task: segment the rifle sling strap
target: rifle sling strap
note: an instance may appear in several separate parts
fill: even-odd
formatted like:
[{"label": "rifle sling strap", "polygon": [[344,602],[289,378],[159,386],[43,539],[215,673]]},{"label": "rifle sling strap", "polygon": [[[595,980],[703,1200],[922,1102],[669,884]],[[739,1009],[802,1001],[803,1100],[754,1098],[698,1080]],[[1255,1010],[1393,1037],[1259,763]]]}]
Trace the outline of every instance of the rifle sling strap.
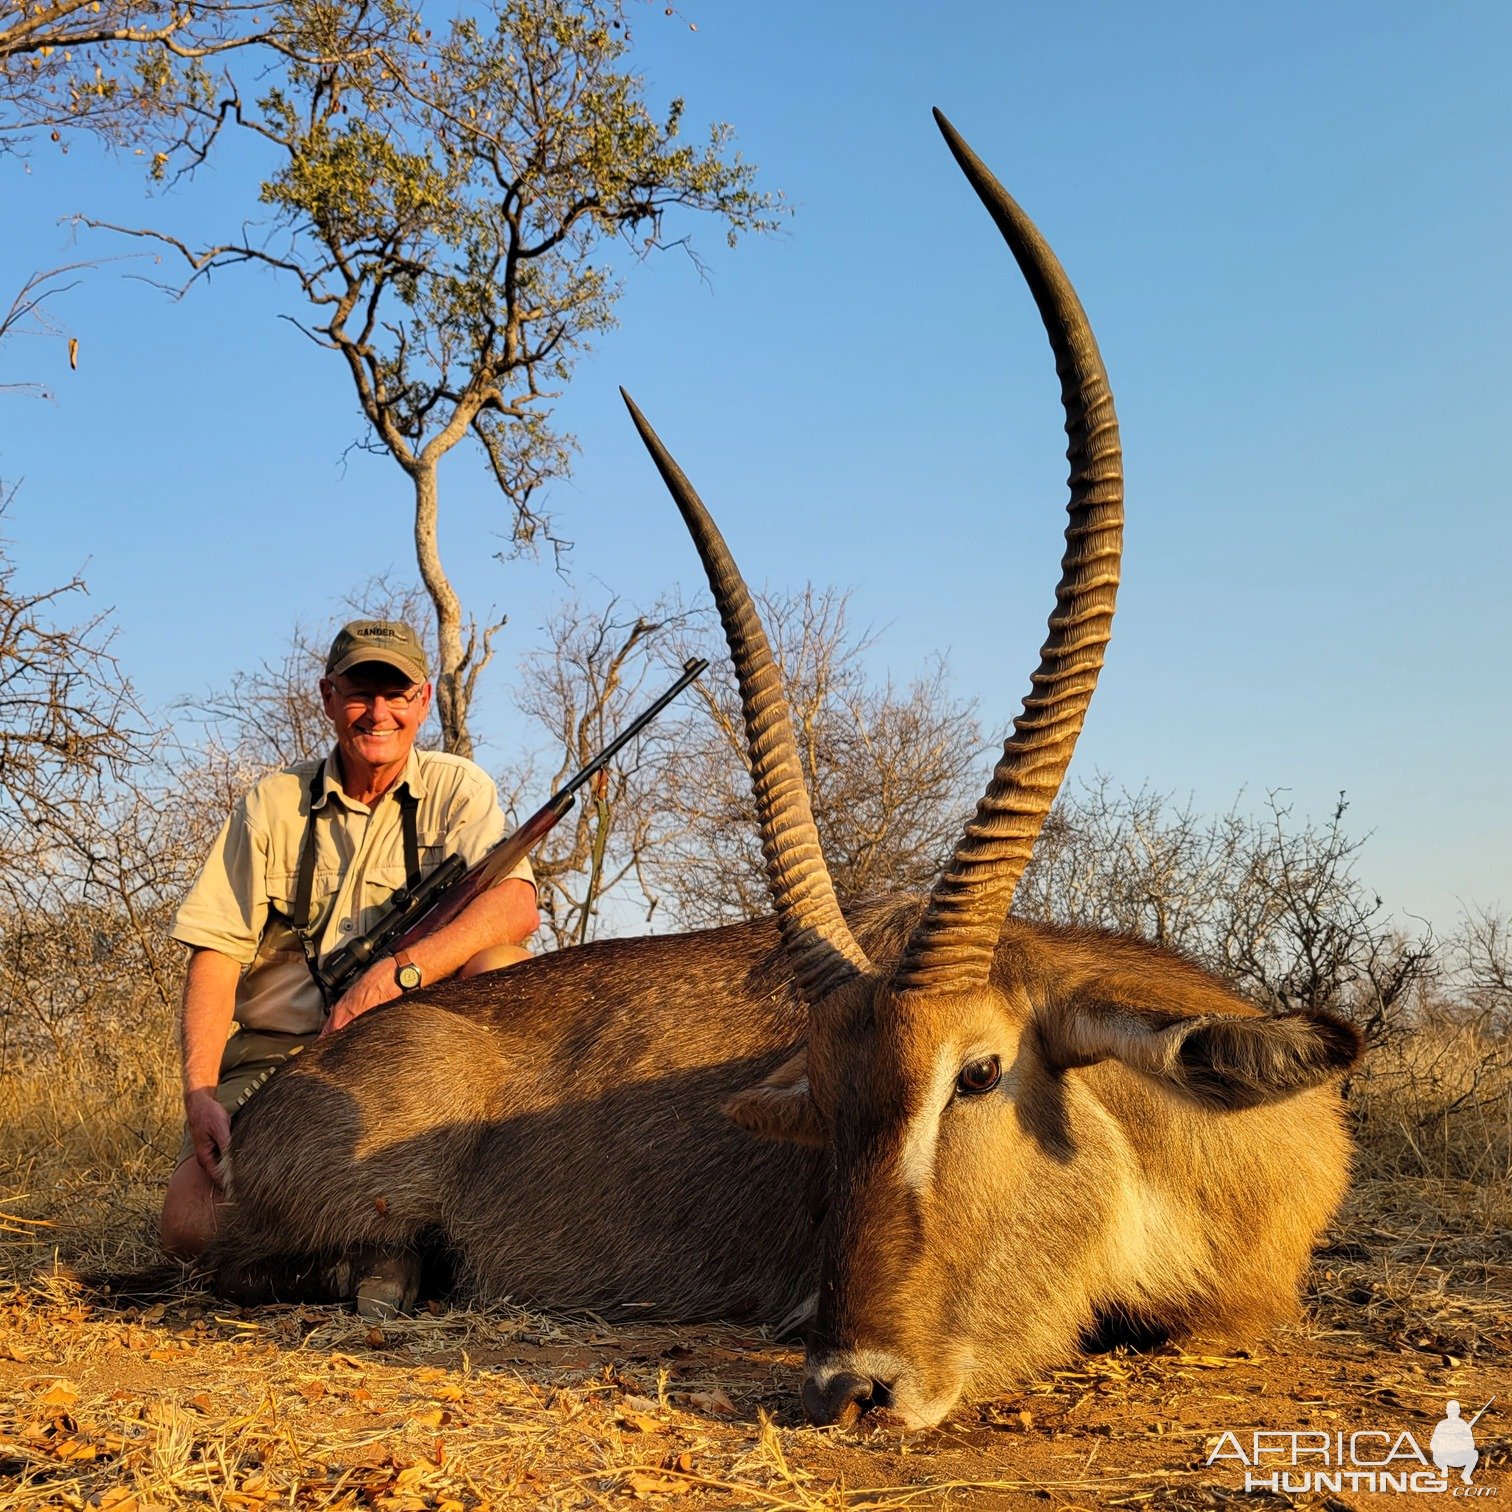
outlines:
[{"label": "rifle sling strap", "polygon": [[[310,779],[306,822],[301,844],[293,912],[291,923],[308,967],[324,1001],[325,992],[316,969],[318,954],[315,941],[324,930],[325,916],[312,928],[310,919],[317,847],[315,831],[325,763],[321,762]],[[400,806],[407,890],[413,890],[422,879],[418,835],[417,813],[419,801],[406,783],[395,790],[395,797]],[[336,899],[334,895],[329,906],[334,907]]]}]

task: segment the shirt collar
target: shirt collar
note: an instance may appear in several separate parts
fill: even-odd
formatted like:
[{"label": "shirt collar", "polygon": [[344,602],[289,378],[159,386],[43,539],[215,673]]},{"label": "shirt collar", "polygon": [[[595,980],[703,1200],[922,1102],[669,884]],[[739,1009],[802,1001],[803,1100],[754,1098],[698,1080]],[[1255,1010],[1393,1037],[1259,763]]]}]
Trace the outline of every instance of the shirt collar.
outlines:
[{"label": "shirt collar", "polygon": [[[342,787],[338,763],[338,748],[333,748],[319,768],[320,781],[318,791],[312,801],[312,809],[318,811],[324,808],[328,797],[334,796],[339,802],[350,803]],[[400,787],[408,787],[410,794],[417,800],[422,800],[427,792],[418,748],[412,747],[400,778],[389,791],[394,792]]]}]

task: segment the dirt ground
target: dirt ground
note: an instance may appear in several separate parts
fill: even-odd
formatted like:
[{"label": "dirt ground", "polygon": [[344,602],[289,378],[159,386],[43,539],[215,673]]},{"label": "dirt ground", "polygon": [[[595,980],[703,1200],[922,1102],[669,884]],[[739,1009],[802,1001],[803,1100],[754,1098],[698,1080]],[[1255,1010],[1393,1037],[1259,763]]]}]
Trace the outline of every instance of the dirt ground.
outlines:
[{"label": "dirt ground", "polygon": [[[374,1328],[336,1307],[235,1308],[187,1288],[146,1309],[103,1308],[47,1272],[0,1289],[0,1508],[150,1510],[375,1508],[393,1512],[471,1512],[479,1507],[602,1508],[645,1502],[688,1507],[844,1508],[1225,1507],[1397,1508],[1512,1495],[1512,1270],[1500,1203],[1482,1189],[1415,1189],[1400,1183],[1358,1190],[1330,1249],[1319,1255],[1304,1322],[1245,1350],[1205,1354],[1199,1347],[1089,1356],[1005,1395],[958,1408],[941,1428],[922,1435],[809,1429],[797,1406],[801,1349],[757,1334],[677,1326],[609,1327],[596,1320],[448,1308]],[[1451,1397],[1470,1415],[1496,1397],[1474,1432],[1482,1455],[1470,1486],[1453,1476],[1443,1491],[1372,1489],[1364,1467],[1386,1457],[1392,1475],[1437,1473],[1418,1459]],[[1340,1434],[1373,1433],[1341,1467],[1321,1460],[1321,1443],[1338,1459]],[[1291,1475],[1271,1491],[1245,1491],[1246,1473]],[[1256,1431],[1273,1433],[1260,1464],[1246,1467]],[[1311,1469],[1343,1472],[1339,1489],[1302,1476]],[[37,1255],[39,1234],[16,1224],[17,1243]]]}]

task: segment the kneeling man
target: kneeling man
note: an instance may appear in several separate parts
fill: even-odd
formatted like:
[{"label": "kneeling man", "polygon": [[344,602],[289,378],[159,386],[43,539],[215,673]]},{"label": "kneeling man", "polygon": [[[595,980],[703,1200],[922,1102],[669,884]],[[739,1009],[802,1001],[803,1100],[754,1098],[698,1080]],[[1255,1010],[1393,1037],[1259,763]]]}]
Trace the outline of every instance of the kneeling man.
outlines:
[{"label": "kneeling man", "polygon": [[160,1230],[163,1248],[180,1259],[198,1256],[214,1236],[222,1187],[221,1164],[232,1143],[231,1115],[244,1091],[264,1072],[321,1034],[339,1031],[362,1013],[441,978],[498,969],[528,957],[522,943],[540,923],[529,862],[472,901],[455,919],[398,957],[379,958],[336,1003],[325,1004],[311,966],[372,926],[395,892],[457,853],[472,865],[504,836],[504,820],[493,781],[471,760],[413,748],[433,700],[425,654],[415,631],[401,622],[361,620],[343,627],[332,646],[319,691],[337,743],[327,758],[289,767],[260,781],[238,802],[176,919],[172,936],[191,948],[182,1009],[182,1054],[186,1136],[166,1194]]}]

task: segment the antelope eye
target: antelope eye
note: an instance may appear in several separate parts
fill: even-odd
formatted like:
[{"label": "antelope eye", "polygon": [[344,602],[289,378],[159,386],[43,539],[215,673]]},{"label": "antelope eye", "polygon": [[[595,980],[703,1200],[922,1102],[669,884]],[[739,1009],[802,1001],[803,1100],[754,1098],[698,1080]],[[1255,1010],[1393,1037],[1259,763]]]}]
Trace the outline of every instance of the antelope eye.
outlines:
[{"label": "antelope eye", "polygon": [[1001,1062],[998,1056],[989,1056],[968,1063],[960,1071],[957,1081],[957,1093],[970,1096],[979,1095],[992,1091],[998,1084],[1001,1077]]}]

